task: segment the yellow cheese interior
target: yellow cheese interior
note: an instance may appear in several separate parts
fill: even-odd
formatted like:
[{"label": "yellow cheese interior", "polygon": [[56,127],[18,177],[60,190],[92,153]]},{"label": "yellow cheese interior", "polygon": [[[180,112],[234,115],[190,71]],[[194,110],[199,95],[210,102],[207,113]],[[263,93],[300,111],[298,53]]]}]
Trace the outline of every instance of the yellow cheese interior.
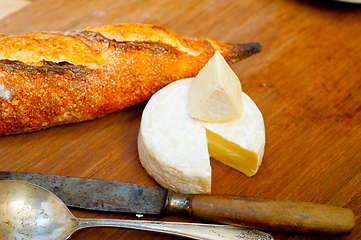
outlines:
[{"label": "yellow cheese interior", "polygon": [[229,66],[220,53],[216,51],[216,53],[199,73],[192,81],[190,85],[188,102],[190,115],[194,118],[208,122],[221,122],[228,121],[240,118],[242,114],[242,89],[241,84],[237,76]]},{"label": "yellow cheese interior", "polygon": [[208,151],[211,157],[239,171],[243,173],[248,177],[253,176],[257,172],[258,166],[258,160],[257,155],[255,152],[245,149],[238,145],[207,129],[206,128],[206,132],[208,144]]}]

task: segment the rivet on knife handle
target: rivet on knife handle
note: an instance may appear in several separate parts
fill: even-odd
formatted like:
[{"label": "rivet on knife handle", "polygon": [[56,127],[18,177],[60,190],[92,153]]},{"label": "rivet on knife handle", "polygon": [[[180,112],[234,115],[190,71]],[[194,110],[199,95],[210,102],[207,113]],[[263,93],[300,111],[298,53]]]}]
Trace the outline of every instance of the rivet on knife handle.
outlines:
[{"label": "rivet on knife handle", "polygon": [[266,230],[313,234],[319,234],[336,235],[349,233],[354,228],[356,219],[354,213],[349,209],[332,206],[328,205],[275,199],[221,195],[209,195],[205,194],[195,195],[185,195],[172,192],[168,193],[168,205],[167,209],[169,214],[181,213],[199,219],[241,226]]}]

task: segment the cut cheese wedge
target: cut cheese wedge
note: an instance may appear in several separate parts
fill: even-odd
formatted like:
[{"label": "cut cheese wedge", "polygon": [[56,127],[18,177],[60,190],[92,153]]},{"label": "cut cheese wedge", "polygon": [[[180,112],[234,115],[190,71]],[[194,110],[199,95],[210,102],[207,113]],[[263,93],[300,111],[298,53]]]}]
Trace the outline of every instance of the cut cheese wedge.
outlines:
[{"label": "cut cheese wedge", "polygon": [[222,122],[236,119],[241,117],[242,111],[242,91],[241,84],[237,76],[229,66],[221,54],[217,51],[213,57],[209,61],[200,71],[191,83],[190,87],[188,101],[189,99],[189,112],[192,117],[208,122]]},{"label": "cut cheese wedge", "polygon": [[189,89],[192,79],[183,79],[170,84],[152,96],[143,112],[138,139],[138,150],[141,163],[149,175],[165,188],[178,192],[189,193],[211,193],[211,169],[209,155],[214,158],[228,165],[242,170],[248,176],[255,175],[262,161],[265,142],[265,132],[263,118],[261,113],[255,104],[244,92],[241,118],[231,121],[219,123],[210,123],[198,120],[191,117],[188,110],[188,101]]}]

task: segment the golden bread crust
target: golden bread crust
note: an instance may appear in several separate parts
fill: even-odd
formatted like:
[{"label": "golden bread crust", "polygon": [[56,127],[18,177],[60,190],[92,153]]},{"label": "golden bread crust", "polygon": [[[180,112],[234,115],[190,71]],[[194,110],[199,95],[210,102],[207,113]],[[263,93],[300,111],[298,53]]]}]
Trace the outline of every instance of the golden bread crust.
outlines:
[{"label": "golden bread crust", "polygon": [[194,77],[218,49],[229,63],[234,63],[260,51],[261,47],[258,43],[244,44],[227,44],[205,39],[184,38],[163,28],[150,25],[126,24],[118,24],[109,26],[95,27],[84,30],[64,32],[49,32],[31,33],[20,35],[0,35],[0,135],[13,134],[35,131],[57,125],[78,122],[97,118],[109,113],[131,106],[149,99],[154,93],[166,85],[179,79]]}]

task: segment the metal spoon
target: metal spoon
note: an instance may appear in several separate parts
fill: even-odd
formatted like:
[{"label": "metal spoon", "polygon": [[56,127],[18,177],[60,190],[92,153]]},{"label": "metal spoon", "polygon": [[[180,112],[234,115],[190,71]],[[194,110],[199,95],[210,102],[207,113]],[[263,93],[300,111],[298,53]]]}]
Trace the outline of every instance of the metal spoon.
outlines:
[{"label": "metal spoon", "polygon": [[118,227],[143,230],[161,232],[196,239],[234,239],[241,240],[245,239],[252,240],[273,240],[272,236],[268,234],[254,229],[250,229],[225,225],[172,222],[125,220],[76,218],[59,198],[49,191],[39,186],[27,182],[12,180],[0,181],[0,239],[10,239],[63,240],[67,239],[76,231],[84,228],[95,227]]}]

